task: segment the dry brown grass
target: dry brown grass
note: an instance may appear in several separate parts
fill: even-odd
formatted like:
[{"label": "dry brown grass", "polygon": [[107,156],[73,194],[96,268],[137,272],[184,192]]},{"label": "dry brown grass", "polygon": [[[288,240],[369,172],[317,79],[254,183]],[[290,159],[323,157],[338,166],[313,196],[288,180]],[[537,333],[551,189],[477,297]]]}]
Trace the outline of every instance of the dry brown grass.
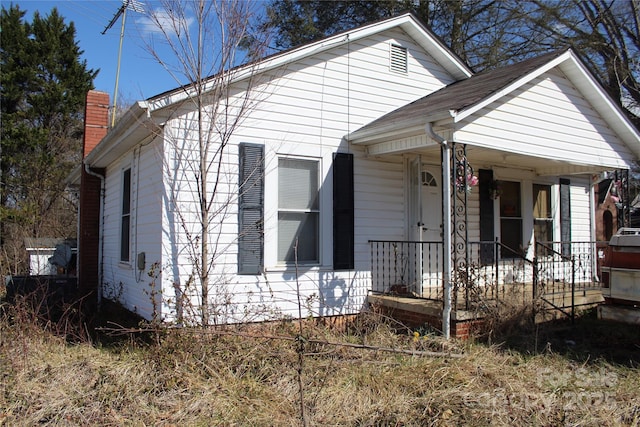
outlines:
[{"label": "dry brown grass", "polygon": [[[306,324],[304,337],[407,349],[463,352],[461,359],[422,357],[312,343],[305,345],[303,377],[305,410],[309,425],[383,426],[532,425],[638,425],[640,421],[639,373],[640,331],[629,329],[623,334],[619,325],[606,325],[616,338],[614,346],[629,346],[626,362],[601,353],[593,356],[579,332],[581,327],[562,325],[537,332],[544,351],[534,353],[523,337],[494,346],[475,342],[447,342],[433,335],[416,337],[396,334],[382,323],[372,322],[352,333]],[[5,316],[0,323],[0,425],[153,425],[166,426],[233,425],[277,426],[301,425],[297,374],[298,362],[296,341],[267,338],[275,336],[294,337],[298,330],[291,322],[235,331],[241,335],[221,335],[185,330],[160,333],[158,344],[129,339],[103,346],[89,343],[71,344],[35,325]],[[593,342],[602,343],[607,329],[587,324]],[[566,334],[579,342],[570,344]]]}]

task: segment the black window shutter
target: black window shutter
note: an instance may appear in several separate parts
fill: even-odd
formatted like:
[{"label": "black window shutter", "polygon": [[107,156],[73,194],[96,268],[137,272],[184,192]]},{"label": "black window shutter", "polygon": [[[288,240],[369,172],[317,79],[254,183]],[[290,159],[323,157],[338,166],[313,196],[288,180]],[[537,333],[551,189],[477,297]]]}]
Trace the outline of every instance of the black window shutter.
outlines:
[{"label": "black window shutter", "polygon": [[334,153],[333,164],[333,264],[334,270],[348,270],[354,268],[354,189],[353,166],[353,155],[349,153]]},{"label": "black window shutter", "polygon": [[494,261],[494,243],[495,238],[494,221],[494,203],[491,195],[491,191],[493,180],[493,170],[479,169],[479,192],[480,214],[480,240],[483,242],[493,242],[491,243],[481,243],[480,250],[480,260],[483,265],[489,264]]},{"label": "black window shutter", "polygon": [[569,243],[571,240],[571,217],[570,194],[570,179],[560,178],[559,182],[560,186],[560,227],[562,246],[561,253],[565,256],[571,256],[571,244]]},{"label": "black window shutter", "polygon": [[239,214],[238,221],[239,226],[238,245],[238,274],[254,275],[262,273],[264,252],[263,245],[264,171],[264,147],[256,144],[240,143],[239,148],[239,203],[238,210]]}]

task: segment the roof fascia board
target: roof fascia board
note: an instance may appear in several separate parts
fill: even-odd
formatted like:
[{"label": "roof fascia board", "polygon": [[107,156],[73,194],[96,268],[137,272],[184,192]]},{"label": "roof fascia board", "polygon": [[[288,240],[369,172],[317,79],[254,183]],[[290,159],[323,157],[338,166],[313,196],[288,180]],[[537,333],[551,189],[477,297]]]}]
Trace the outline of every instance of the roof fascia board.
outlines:
[{"label": "roof fascia board", "polygon": [[614,169],[629,169],[629,165],[623,166],[619,165],[615,167],[609,166],[578,165],[574,164],[573,163],[568,165],[562,165],[539,168],[535,169],[536,174],[539,176],[549,176],[574,175],[595,174]]},{"label": "roof fascia board", "polygon": [[417,135],[424,133],[424,126],[420,125],[418,126],[414,125],[410,126],[402,126],[402,131],[398,131],[398,126],[397,124],[393,126],[387,126],[383,129],[378,129],[376,133],[371,133],[365,137],[355,138],[357,139],[350,138],[349,141],[354,144],[362,144],[366,145],[379,143],[393,139],[393,140]]},{"label": "roof fascia board", "polygon": [[145,102],[137,102],[126,112],[122,119],[118,121],[116,127],[109,131],[96,147],[85,157],[84,162],[92,167],[100,167],[104,159],[112,152],[115,147],[122,148],[132,144],[130,136],[135,133],[140,133],[138,128],[143,127],[143,134],[148,135],[152,133],[157,126],[152,126],[151,124],[149,111]]},{"label": "roof fascia board", "polygon": [[442,112],[422,117],[409,121],[397,121],[386,125],[382,127],[375,127],[370,129],[366,129],[362,131],[355,131],[345,136],[345,138],[354,144],[362,144],[378,142],[390,138],[395,138],[399,135],[398,128],[402,129],[402,135],[408,135],[420,133],[424,133],[426,124],[430,122],[450,122],[454,112],[450,111]]},{"label": "roof fascia board", "polygon": [[499,99],[505,96],[553,68],[555,67],[570,57],[569,50],[543,65],[510,84],[506,86],[501,90],[486,98],[482,101],[458,112],[454,116],[454,121],[459,122]]}]

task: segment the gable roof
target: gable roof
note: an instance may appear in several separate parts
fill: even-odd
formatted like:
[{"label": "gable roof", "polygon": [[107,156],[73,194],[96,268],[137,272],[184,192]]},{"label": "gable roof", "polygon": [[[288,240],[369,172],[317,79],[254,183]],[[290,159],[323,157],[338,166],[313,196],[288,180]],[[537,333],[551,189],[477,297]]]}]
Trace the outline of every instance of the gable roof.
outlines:
[{"label": "gable roof", "polygon": [[351,133],[347,138],[354,143],[366,143],[393,134],[399,137],[425,133],[425,125],[441,120],[448,120],[454,123],[461,121],[498,99],[505,96],[544,73],[555,67],[559,67],[604,119],[632,149],[636,155],[640,157],[640,136],[637,130],[618,106],[610,97],[571,49],[546,54],[500,68],[483,72],[461,81],[455,82],[437,91],[389,113]]},{"label": "gable roof", "polygon": [[[252,63],[237,67],[232,70],[233,76],[231,84],[261,73],[289,64],[330,49],[353,42],[390,29],[401,28],[456,80],[465,79],[473,74],[470,68],[413,14],[409,12],[400,15],[356,28],[270,56]],[[97,168],[105,167],[112,161],[125,153],[142,140],[152,138],[167,117],[158,110],[169,111],[193,95],[188,85],[170,90],[134,104],[91,152],[85,157],[85,163]],[[213,75],[208,84],[212,87],[217,81]]]},{"label": "gable roof", "polygon": [[[396,125],[400,127],[406,126],[417,120],[428,118],[432,121],[455,116],[457,112],[473,106],[502,89],[509,84],[546,63],[549,59],[558,55],[557,53],[544,55],[497,69],[484,71],[469,78],[452,83],[439,90],[395,110],[353,132],[350,136],[357,139],[360,134],[364,134],[370,131],[377,131],[390,125]],[[422,129],[426,123],[420,125]]]},{"label": "gable roof", "polygon": [[[397,16],[385,19],[341,32],[334,35],[280,52],[230,70],[235,76],[234,80],[239,81],[255,74],[262,73],[342,45],[357,41],[375,34],[394,28],[399,28],[406,32],[419,45],[441,66],[456,80],[468,78],[474,73],[465,62],[443,43],[441,39],[425,26],[417,16],[410,11]],[[187,97],[189,90],[189,84],[175,89],[170,90],[147,99],[150,106],[164,107],[168,104],[173,104]],[[211,82],[216,82],[215,76],[210,76]]]},{"label": "gable roof", "polygon": [[603,204],[606,198],[609,194],[610,189],[613,181],[613,179],[609,178],[608,178],[598,182],[598,191],[597,196],[598,194],[598,199],[597,204],[599,205]]}]

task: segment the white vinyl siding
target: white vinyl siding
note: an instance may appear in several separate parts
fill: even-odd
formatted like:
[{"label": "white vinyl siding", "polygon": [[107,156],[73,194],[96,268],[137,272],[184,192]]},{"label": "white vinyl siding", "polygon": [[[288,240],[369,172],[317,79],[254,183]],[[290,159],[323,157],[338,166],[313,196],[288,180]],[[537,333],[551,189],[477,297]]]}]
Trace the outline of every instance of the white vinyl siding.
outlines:
[{"label": "white vinyl siding", "polygon": [[[215,288],[219,299],[226,291],[241,308],[245,304],[255,312],[258,299],[274,310],[262,314],[263,318],[278,314],[297,315],[294,269],[278,262],[278,199],[276,166],[280,157],[320,159],[318,179],[320,196],[318,230],[332,230],[332,186],[331,163],[333,153],[345,150],[343,136],[380,116],[452,82],[452,78],[403,31],[391,30],[311,56],[269,73],[270,79],[252,94],[255,106],[233,135],[223,161],[223,180],[220,190],[221,198],[232,197],[237,187],[237,143],[246,142],[265,145],[265,273],[260,276],[239,276],[229,272],[237,271],[237,211],[234,203],[225,206],[212,234],[216,237],[216,280],[226,283]],[[332,255],[332,234],[320,231],[318,263],[305,266],[297,280],[303,298],[310,298],[312,313],[325,315],[355,312],[360,309],[370,285],[368,269],[370,261],[368,239],[405,239],[403,162],[400,156],[379,161],[364,158],[365,152],[351,147],[354,156],[355,250],[353,271],[329,272]],[[183,235],[177,233],[172,237],[165,233],[166,258],[172,260],[172,268],[163,270],[163,288],[166,295],[174,295],[173,283],[183,284],[192,272],[191,262],[186,250],[179,249],[188,245]],[[408,48],[407,61],[412,73],[389,75],[389,46],[391,42]],[[166,182],[167,189],[174,185],[180,189],[177,202],[183,209],[195,202],[193,184],[186,173],[173,183]],[[189,119],[187,115],[166,122],[165,131],[174,135],[191,135],[185,130]],[[197,231],[197,208],[191,208],[184,220],[192,232]],[[169,146],[164,157],[173,170],[186,170],[176,165],[177,157]],[[165,222],[179,228],[178,212],[165,210]],[[243,312],[239,307],[234,314],[220,308],[220,317],[237,321]],[[181,138],[193,146],[195,137]]]},{"label": "white vinyl siding", "polygon": [[557,160],[615,168],[626,167],[626,161],[633,157],[628,149],[598,115],[589,104],[560,72],[554,71],[545,74],[519,89],[484,108],[474,115],[458,125],[456,132],[456,141],[489,148],[502,149],[508,147],[509,152],[532,156],[549,160]]},{"label": "white vinyl siding", "polygon": [[582,242],[595,240],[595,236],[592,235],[590,213],[591,208],[590,203],[590,181],[589,177],[581,176],[570,176],[571,218],[571,235],[572,241],[582,241]]},{"label": "white vinyl siding", "polygon": [[[105,182],[104,239],[102,255],[104,261],[102,291],[104,297],[121,302],[126,308],[150,320],[153,311],[152,286],[156,289],[155,293],[156,303],[159,303],[160,296],[162,255],[161,250],[163,231],[161,219],[162,206],[166,201],[162,196],[162,171],[159,160],[157,142],[139,148],[113,163],[112,167],[107,168]],[[131,168],[130,261],[126,263],[120,261],[120,250],[122,179],[121,175],[124,167]],[[146,265],[144,270],[138,270],[135,261],[139,252],[146,252]],[[154,276],[150,278],[149,274],[155,263],[158,267],[153,270]]]},{"label": "white vinyl siding", "polygon": [[[441,88],[452,81],[439,66],[402,32],[395,30],[372,37],[371,43],[356,42],[330,50],[288,66],[285,71],[272,72],[273,80],[259,90],[261,99],[251,115],[257,120],[246,120],[240,132],[245,140],[260,135],[261,140],[285,141],[297,138],[300,144],[332,144],[337,146],[345,134],[358,128],[378,117],[420,97]],[[388,67],[389,43],[396,41],[409,49],[409,63],[414,71],[406,76],[395,74],[391,81]]]}]

